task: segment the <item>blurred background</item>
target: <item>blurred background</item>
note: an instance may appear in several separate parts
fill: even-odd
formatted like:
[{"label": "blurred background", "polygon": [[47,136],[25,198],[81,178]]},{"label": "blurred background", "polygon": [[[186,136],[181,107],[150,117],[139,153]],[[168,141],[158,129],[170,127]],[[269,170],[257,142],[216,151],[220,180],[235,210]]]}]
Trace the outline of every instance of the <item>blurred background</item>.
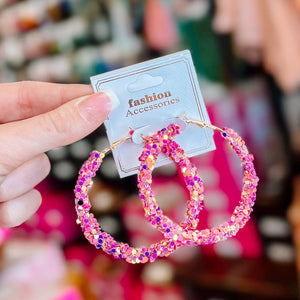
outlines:
[{"label": "blurred background", "polygon": [[[154,264],[132,265],[112,258],[91,246],[84,238],[75,220],[73,190],[78,170],[92,149],[102,150],[107,144],[105,129],[101,128],[86,138],[69,146],[51,150],[48,154],[52,164],[51,174],[38,188],[43,196],[42,206],[31,219],[18,228],[0,230],[0,299],[23,300],[141,300],[164,299],[168,300],[199,299],[207,300],[250,299],[298,299],[298,273],[300,269],[300,181],[299,173],[300,137],[300,0],[294,0],[99,0],[0,0],[0,82],[31,80],[70,83],[89,83],[90,76],[184,49],[190,49],[199,78],[199,82],[212,123],[233,128],[240,134],[255,157],[255,163],[260,181],[253,217],[235,238],[212,246],[182,248],[166,259],[158,259]],[[90,195],[94,213],[102,227],[119,240],[137,246],[148,245],[162,238],[145,220],[137,192],[135,176],[120,180],[112,156],[104,160]],[[217,150],[192,159],[205,183],[205,211],[201,213],[199,228],[217,225],[229,218],[240,197],[242,182],[241,170],[233,152],[228,151],[227,144],[215,137]],[[153,189],[160,205],[169,217],[177,221],[182,220],[188,194],[174,164],[155,170]]]}]

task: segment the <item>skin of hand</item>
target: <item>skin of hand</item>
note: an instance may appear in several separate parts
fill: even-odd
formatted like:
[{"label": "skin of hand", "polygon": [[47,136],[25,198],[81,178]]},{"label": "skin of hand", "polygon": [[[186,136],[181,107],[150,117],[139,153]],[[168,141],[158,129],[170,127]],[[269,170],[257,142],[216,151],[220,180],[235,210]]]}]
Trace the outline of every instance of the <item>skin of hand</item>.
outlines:
[{"label": "skin of hand", "polygon": [[41,204],[41,195],[34,187],[46,177],[50,170],[50,164],[45,152],[51,149],[69,144],[81,139],[93,131],[104,122],[112,108],[112,102],[105,92],[93,93],[91,86],[76,84],[61,84],[23,81],[25,82],[7,83],[0,84],[0,227],[11,227],[20,225],[34,214]]}]

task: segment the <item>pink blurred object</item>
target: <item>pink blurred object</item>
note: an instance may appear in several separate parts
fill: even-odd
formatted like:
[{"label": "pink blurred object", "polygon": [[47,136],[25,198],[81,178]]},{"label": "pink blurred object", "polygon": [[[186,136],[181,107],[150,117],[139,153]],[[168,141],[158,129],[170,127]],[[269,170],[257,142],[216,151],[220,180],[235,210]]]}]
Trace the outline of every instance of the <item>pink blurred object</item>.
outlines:
[{"label": "pink blurred object", "polygon": [[253,64],[262,63],[265,68],[276,80],[279,86],[286,92],[292,92],[296,91],[300,84],[300,58],[299,54],[300,50],[300,11],[296,8],[300,8],[299,0],[278,0],[274,1],[270,0],[215,0],[216,4],[216,12],[213,22],[213,26],[215,30],[221,33],[232,33],[234,40],[234,46],[240,56],[244,58]]},{"label": "pink blurred object", "polygon": [[115,259],[101,251],[96,249],[88,244],[83,245],[71,246],[66,248],[65,253],[67,259],[70,264],[80,265],[84,277],[92,294],[94,295],[95,299],[104,299],[117,300],[121,299],[128,300],[136,300],[141,299],[141,294],[139,274],[137,274],[137,269],[123,261]]},{"label": "pink blurred object", "polygon": [[[69,263],[77,265],[81,261],[84,267],[82,271],[89,288],[95,299],[126,300],[142,300],[155,299],[154,296],[160,299],[184,300],[182,288],[173,282],[173,274],[161,274],[165,269],[158,267],[158,263],[147,264],[148,268],[152,268],[152,272],[146,271],[147,275],[145,277],[145,266],[137,266],[128,264],[122,260],[117,260],[106,254],[87,245],[80,246],[70,246],[66,248],[66,256]],[[164,285],[160,285],[158,282],[166,277],[170,279],[167,283],[164,281]],[[159,261],[171,265],[168,261]],[[61,300],[60,298],[54,300]]]},{"label": "pink blurred object", "polygon": [[92,263],[96,256],[100,254],[101,252],[87,243],[83,244],[85,245],[73,245],[64,249],[64,254],[65,256],[67,261],[78,264],[85,268],[88,268]]},{"label": "pink blurred object", "polygon": [[257,64],[261,62],[262,51],[263,43],[263,30],[262,13],[258,2],[262,0],[238,0],[236,3],[236,21],[238,25],[233,28],[235,45],[238,54],[253,64]]},{"label": "pink blurred object", "polygon": [[213,22],[213,28],[217,31],[221,33],[227,33],[231,32],[234,28],[236,24],[236,0],[215,0],[216,6],[216,13]]},{"label": "pink blurred object", "polygon": [[65,192],[59,192],[53,191],[53,188],[46,179],[45,181],[38,185],[37,189],[41,192],[43,201],[41,206],[35,215],[30,219],[19,227],[19,230],[15,231],[23,236],[34,236],[42,238],[50,238],[62,243],[67,243],[75,240],[79,236],[81,236],[81,232],[75,221],[77,217],[75,212],[73,194],[71,189],[69,193]]},{"label": "pink blurred object", "polygon": [[66,288],[62,290],[60,294],[56,297],[53,298],[53,300],[84,300],[81,295],[81,294],[77,288],[73,287],[66,287]]},{"label": "pink blurred object", "polygon": [[66,265],[64,257],[61,248],[56,243],[30,239],[12,239],[8,241],[3,249],[2,266],[0,277],[0,299],[8,299],[12,300],[29,299],[49,300],[59,290],[67,274]]},{"label": "pink blurred object", "polygon": [[12,229],[8,228],[0,228],[0,246],[4,244],[7,240],[9,240],[12,235]]},{"label": "pink blurred object", "polygon": [[56,243],[29,239],[11,239],[6,245],[3,252],[3,263],[4,267],[1,271],[1,284],[7,285],[12,287],[20,285],[27,288],[51,283],[62,280],[66,274],[65,260],[62,251]]},{"label": "pink blurred object", "polygon": [[264,26],[264,35],[265,39],[263,51],[263,56],[265,68],[272,74],[283,89],[288,92],[296,91],[300,84],[300,33],[300,15],[291,1],[281,0],[273,1],[265,0],[261,2],[263,14]]},{"label": "pink blurred object", "polygon": [[154,287],[150,285],[142,285],[142,295],[140,299],[144,300],[155,299],[163,299],[178,300],[182,300],[186,299],[181,287],[177,284],[173,284],[170,286],[168,286],[164,288],[162,287]]},{"label": "pink blurred object", "polygon": [[154,50],[163,51],[172,49],[176,47],[178,40],[178,34],[174,18],[170,10],[170,8],[165,5],[162,0],[146,0],[145,3],[144,30],[145,38],[149,46]]}]

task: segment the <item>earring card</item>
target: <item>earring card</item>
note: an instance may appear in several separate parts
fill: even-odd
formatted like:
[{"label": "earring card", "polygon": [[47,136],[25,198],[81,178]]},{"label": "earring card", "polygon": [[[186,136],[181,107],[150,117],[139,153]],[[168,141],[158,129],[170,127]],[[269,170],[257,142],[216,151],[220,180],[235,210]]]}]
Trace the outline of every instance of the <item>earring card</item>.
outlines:
[{"label": "earring card", "polygon": [[[186,50],[140,63],[134,65],[91,77],[91,83],[95,92],[112,89],[119,99],[120,105],[110,113],[105,125],[110,143],[115,142],[127,136],[131,128],[140,130],[145,135],[154,133],[172,122],[185,113],[188,119],[210,122],[199,86],[190,51]],[[212,130],[208,128],[200,128],[194,125],[188,125],[182,133],[174,139],[183,147],[189,158],[215,149]],[[121,178],[137,173],[139,163],[138,159],[145,144],[134,141],[126,141],[113,150],[113,155]],[[161,166],[173,161],[161,154],[158,158],[156,166]]]}]

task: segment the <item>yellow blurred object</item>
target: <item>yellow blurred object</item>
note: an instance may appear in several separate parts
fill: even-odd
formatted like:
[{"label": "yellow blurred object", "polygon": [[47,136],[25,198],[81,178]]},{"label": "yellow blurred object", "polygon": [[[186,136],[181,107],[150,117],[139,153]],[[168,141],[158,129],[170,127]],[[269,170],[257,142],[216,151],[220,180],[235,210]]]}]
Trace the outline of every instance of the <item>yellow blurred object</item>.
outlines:
[{"label": "yellow blurred object", "polygon": [[77,287],[80,291],[84,300],[97,300],[97,298],[91,290],[90,285],[86,284],[87,280],[84,273],[85,273],[84,267],[79,264],[73,263],[75,264],[69,263],[68,262],[67,268],[67,272],[66,285],[72,285]]}]

